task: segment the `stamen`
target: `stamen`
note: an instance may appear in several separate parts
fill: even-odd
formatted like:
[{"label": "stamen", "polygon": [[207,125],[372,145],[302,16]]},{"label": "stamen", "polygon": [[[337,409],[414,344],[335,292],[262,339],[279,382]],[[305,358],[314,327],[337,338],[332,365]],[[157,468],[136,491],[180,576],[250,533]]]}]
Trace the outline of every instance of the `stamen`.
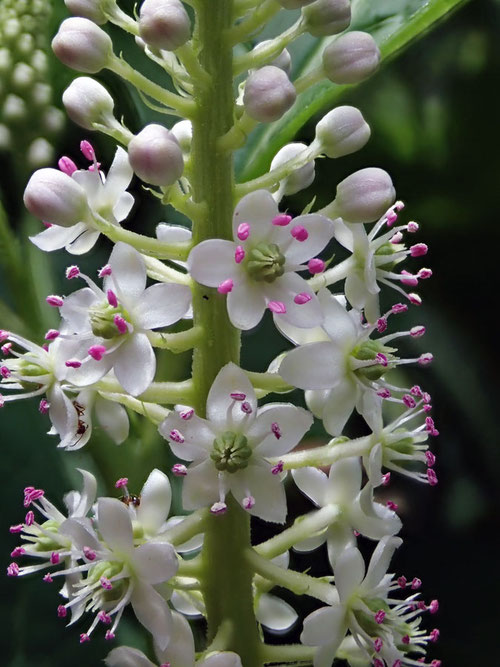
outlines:
[{"label": "stamen", "polygon": [[182,444],[186,441],[185,440],[183,436],[177,429],[174,429],[170,431],[169,437],[172,441],[177,443]]},{"label": "stamen", "polygon": [[415,287],[418,285],[418,278],[409,272],[405,270],[402,270],[400,275],[400,279],[403,284],[408,286]]},{"label": "stamen", "polygon": [[118,306],[118,300],[116,295],[113,290],[109,289],[107,291],[107,298],[109,305],[115,308]]},{"label": "stamen", "polygon": [[425,326],[421,325],[417,325],[419,326],[412,327],[410,330],[410,336],[414,337],[420,337],[424,335],[426,331],[426,330]]},{"label": "stamen", "polygon": [[227,506],[225,502],[218,501],[213,504],[210,509],[210,513],[217,515],[225,514],[227,510]]},{"label": "stamen", "polygon": [[430,364],[433,360],[433,356],[432,353],[424,353],[419,357],[418,362],[421,365],[426,365]]},{"label": "stamen", "polygon": [[440,634],[440,633],[439,629],[436,628],[431,631],[429,637],[430,637],[430,641],[434,643],[438,641]]},{"label": "stamen", "polygon": [[234,286],[233,280],[232,279],[228,279],[219,284],[218,288],[217,286],[217,291],[221,294],[225,295],[231,292]]},{"label": "stamen", "polygon": [[245,251],[242,246],[237,246],[237,247],[235,251],[235,262],[238,264],[242,262],[245,256]]},{"label": "stamen", "polygon": [[389,472],[383,475],[382,474],[381,482],[382,486],[388,486],[390,483],[391,477],[391,473]]},{"label": "stamen", "polygon": [[379,637],[377,637],[374,641],[374,650],[378,653],[382,649],[383,643],[382,639]]},{"label": "stamen", "polygon": [[439,603],[437,599],[433,599],[435,600],[432,600],[429,606],[429,612],[432,614],[436,614],[439,609]]},{"label": "stamen", "polygon": [[273,225],[278,226],[287,226],[290,222],[292,220],[292,216],[285,214],[278,214],[278,215],[274,217],[271,221]]},{"label": "stamen", "polygon": [[45,399],[41,399],[40,403],[39,404],[39,412],[42,414],[47,414],[49,410],[50,406],[50,403]]},{"label": "stamen", "polygon": [[18,564],[14,562],[7,567],[7,576],[12,577],[16,577],[19,575],[20,569]]},{"label": "stamen", "polygon": [[44,337],[45,339],[50,341],[55,340],[58,336],[59,338],[60,333],[58,330],[54,329],[49,329],[46,333]]},{"label": "stamen", "polygon": [[50,295],[46,297],[46,300],[47,304],[53,307],[60,307],[62,306],[64,302],[63,298],[57,295]]},{"label": "stamen", "polygon": [[126,320],[121,316],[117,314],[113,317],[113,321],[118,330],[119,334],[123,335],[124,334],[128,332],[128,328]]},{"label": "stamen", "polygon": [[414,221],[410,221],[407,225],[407,231],[410,233],[416,233],[419,229],[419,225],[418,223]]},{"label": "stamen", "polygon": [[4,342],[3,341],[8,339],[10,335],[10,332],[0,329],[0,342]]},{"label": "stamen", "polygon": [[246,394],[239,392],[233,392],[230,394],[230,398],[236,401],[244,401],[246,398]]},{"label": "stamen", "polygon": [[103,623],[107,625],[111,624],[112,620],[111,616],[108,614],[103,610],[102,610],[97,614],[97,618]]},{"label": "stamen", "polygon": [[276,465],[271,468],[271,471],[273,475],[277,475],[282,473],[284,469],[284,463],[281,459]]},{"label": "stamen", "polygon": [[65,366],[69,368],[74,368],[76,369],[81,367],[82,366],[82,362],[76,359],[70,359],[65,362]]},{"label": "stamen", "polygon": [[111,266],[108,264],[104,266],[98,271],[98,278],[102,278],[106,276],[110,276],[112,274],[112,270]]},{"label": "stamen", "polygon": [[249,495],[243,499],[242,505],[245,510],[249,510],[252,509],[255,504],[255,500],[253,496]]},{"label": "stamen", "polygon": [[418,278],[421,279],[428,279],[433,276],[432,275],[432,270],[428,268],[421,268],[418,273]]},{"label": "stamen", "polygon": [[110,580],[106,577],[102,576],[100,579],[100,583],[103,589],[104,588],[106,590],[112,590],[113,586]]},{"label": "stamen", "polygon": [[410,302],[414,305],[419,306],[422,304],[422,300],[420,296],[418,294],[414,293],[410,293],[407,295]]},{"label": "stamen", "polygon": [[246,414],[251,414],[253,411],[251,406],[249,402],[247,401],[243,401],[241,404],[241,410]]},{"label": "stamen", "polygon": [[438,485],[438,479],[435,472],[430,466],[427,470],[427,477],[429,485],[434,486]]},{"label": "stamen", "polygon": [[176,463],[178,464],[174,464],[171,470],[174,475],[178,477],[183,477],[187,475],[187,468],[184,464]]},{"label": "stamen", "polygon": [[285,314],[287,311],[286,307],[284,303],[279,301],[270,301],[267,305],[268,308],[272,313],[277,314]]},{"label": "stamen", "polygon": [[405,304],[399,303],[398,304],[394,304],[391,309],[392,314],[399,314],[407,311],[409,307]]},{"label": "stamen", "polygon": [[53,579],[51,575],[48,573],[43,576],[43,582],[48,583],[53,583]]},{"label": "stamen", "polygon": [[115,639],[115,635],[111,630],[107,630],[105,634],[105,640],[109,640],[107,641],[113,640]]},{"label": "stamen", "polygon": [[82,140],[80,143],[80,149],[85,158],[89,160],[90,161],[94,161],[96,157],[94,149],[91,143],[87,140]]},{"label": "stamen", "polygon": [[389,389],[385,388],[382,388],[377,391],[377,395],[382,398],[385,399],[389,398],[391,397],[391,393]]},{"label": "stamen", "polygon": [[412,257],[418,257],[426,255],[428,251],[428,246],[424,243],[419,243],[410,247],[410,253]]},{"label": "stamen", "polygon": [[63,605],[58,605],[57,610],[57,614],[59,618],[65,618],[67,615],[67,608]]},{"label": "stamen", "polygon": [[377,330],[379,333],[383,333],[387,328],[388,324],[387,323],[387,319],[384,317],[382,317],[378,319],[377,324]]},{"label": "stamen", "polygon": [[115,488],[120,489],[118,488],[122,488],[128,485],[128,478],[124,477],[123,478],[119,478],[115,483]]},{"label": "stamen", "polygon": [[237,236],[239,240],[243,241],[247,240],[250,234],[251,228],[249,223],[243,222],[244,223],[240,223],[237,229]]},{"label": "stamen", "polygon": [[302,242],[306,241],[309,236],[308,232],[304,227],[300,225],[297,225],[292,228],[291,233],[292,237],[297,240],[297,241]]},{"label": "stamen", "polygon": [[66,174],[70,177],[76,170],[77,172],[77,167],[73,160],[67,156],[63,156],[58,160],[58,164],[59,170]]},{"label": "stamen", "polygon": [[295,296],[294,298],[294,302],[298,305],[302,305],[309,302],[312,298],[313,297],[309,294],[304,292],[305,293],[300,293]]},{"label": "stamen", "polygon": [[194,409],[190,409],[180,413],[181,420],[182,419],[186,421],[191,419],[194,414]]},{"label": "stamen", "polygon": [[11,372],[10,369],[5,366],[2,366],[0,369],[0,375],[5,379],[9,378],[11,376]]},{"label": "stamen", "polygon": [[425,457],[426,461],[428,467],[432,467],[434,466],[436,462],[436,458],[434,454],[429,450],[428,449],[425,453]]},{"label": "stamen", "polygon": [[13,558],[16,558],[23,555],[26,551],[24,547],[20,546],[14,548],[10,555],[12,559]]},{"label": "stamen", "polygon": [[380,610],[378,611],[377,611],[374,617],[375,622],[378,624],[384,623],[383,622],[386,616],[386,612],[384,610]]},{"label": "stamen", "polygon": [[275,422],[271,424],[271,430],[274,435],[277,438],[275,439],[280,439],[282,436],[282,434],[279,426],[278,423]]},{"label": "stamen", "polygon": [[50,560],[51,564],[55,565],[59,564],[60,560],[60,556],[59,553],[55,552],[52,552],[50,558]]},{"label": "stamen", "polygon": [[397,580],[397,582],[400,588],[406,588],[407,584],[407,580],[405,576],[400,576]]},{"label": "stamen", "polygon": [[411,587],[412,590],[417,590],[421,587],[422,583],[421,579],[420,579],[416,577],[412,580]]},{"label": "stamen", "polygon": [[90,640],[90,636],[86,633],[82,633],[81,632],[79,642],[80,640],[80,644],[91,641]]},{"label": "stamen", "polygon": [[325,262],[322,260],[318,258],[314,258],[308,261],[308,268],[309,272],[313,275],[318,274],[323,272],[325,268]]},{"label": "stamen", "polygon": [[93,345],[88,349],[88,353],[93,359],[97,361],[101,361],[107,351],[107,348],[103,345]]},{"label": "stamen", "polygon": [[386,504],[387,508],[395,512],[398,510],[398,505],[392,501],[388,500]]},{"label": "stamen", "polygon": [[97,557],[97,555],[95,551],[89,547],[84,545],[83,550],[83,554],[86,559],[90,561],[94,561]]}]

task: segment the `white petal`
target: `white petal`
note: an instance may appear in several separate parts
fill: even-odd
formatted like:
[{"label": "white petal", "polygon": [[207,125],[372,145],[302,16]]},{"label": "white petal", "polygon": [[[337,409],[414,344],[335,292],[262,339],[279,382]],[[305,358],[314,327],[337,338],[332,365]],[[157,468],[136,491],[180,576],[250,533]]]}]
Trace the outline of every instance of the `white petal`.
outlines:
[{"label": "white petal", "polygon": [[156,358],[152,347],[146,334],[142,333],[134,333],[123,343],[115,354],[114,369],[116,377],[124,389],[133,396],[137,396],[144,392],[149,386],[153,380],[156,370]]},{"label": "white petal", "polygon": [[210,239],[199,244],[192,249],[187,260],[187,264],[192,278],[201,284],[211,287],[216,287],[225,280],[242,275],[242,269],[235,261],[235,256],[236,244],[230,241],[218,239]]},{"label": "white petal", "polygon": [[291,324],[286,320],[282,318],[275,318],[275,322],[276,326],[282,335],[283,335],[290,341],[296,345],[303,345],[308,343],[328,341],[329,340],[327,334],[321,326],[309,328],[298,327]]},{"label": "white petal", "polygon": [[251,226],[249,240],[253,243],[269,239],[276,228],[271,222],[279,213],[278,208],[271,194],[266,190],[258,190],[243,197],[236,207],[233,218],[233,236],[236,240],[238,226],[242,223],[247,222]]},{"label": "white petal", "polygon": [[[284,302],[286,309],[286,313],[274,315],[275,321],[284,320],[297,327],[310,328],[317,327],[322,323],[324,318],[320,303],[314,292],[303,278],[294,272],[288,272],[276,280],[270,285],[266,285],[264,289],[267,300]],[[295,303],[294,299],[297,294],[305,294],[309,295],[310,299],[307,303],[301,304]]]},{"label": "white petal", "polygon": [[[248,437],[254,439],[259,442],[255,451],[261,456],[279,456],[288,452],[297,445],[313,423],[313,417],[308,411],[290,404],[279,404],[273,403],[264,406],[258,410],[256,419],[247,432]],[[273,424],[278,426],[280,435],[279,439],[272,431]]]},{"label": "white petal", "polygon": [[[337,634],[337,641],[328,644],[320,647],[316,650],[313,661],[313,667],[330,667],[334,661],[336,653],[343,638],[342,633],[345,635],[346,630],[344,626]],[[341,637],[340,642],[338,641],[338,637]]]},{"label": "white petal", "polygon": [[263,317],[266,307],[266,300],[263,289],[260,285],[245,280],[240,283],[235,283],[233,289],[227,296],[227,307],[229,317],[233,326],[242,330],[247,330],[251,329],[257,325]]},{"label": "white petal", "polygon": [[72,174],[71,178],[81,186],[85,191],[89,205],[93,207],[97,201],[102,191],[102,187],[103,187],[100,173],[92,170],[79,169]]},{"label": "white petal", "polygon": [[172,619],[170,610],[167,604],[163,598],[151,585],[141,581],[136,581],[131,598],[131,603],[135,614],[140,623],[151,633],[155,642],[161,651],[165,649],[170,639],[172,631]]},{"label": "white petal", "polygon": [[306,553],[314,550],[318,548],[324,544],[326,539],[326,532],[325,530],[320,533],[314,536],[301,541],[293,545],[293,550],[299,553]]},{"label": "white petal", "polygon": [[50,405],[49,410],[49,417],[58,434],[62,441],[69,437],[73,437],[77,431],[78,419],[78,415],[72,402],[64,393],[58,383],[54,384],[47,392]]},{"label": "white petal", "polygon": [[147,330],[171,325],[181,319],[187,311],[191,302],[191,291],[189,287],[184,285],[168,284],[155,284],[145,290],[136,306],[133,308],[133,318],[135,323],[143,329]]},{"label": "white petal", "polygon": [[[334,607],[323,607],[309,614],[304,620],[303,630],[300,638],[302,643],[309,646],[320,646],[329,645],[337,634],[341,634],[344,627],[344,622],[345,612],[342,606]],[[335,651],[332,655],[332,660],[334,655]]]},{"label": "white petal", "polygon": [[382,474],[383,450],[382,444],[378,443],[371,450],[368,459],[368,465],[365,458],[365,468],[371,485],[375,487],[379,486],[382,482]]},{"label": "white petal", "polygon": [[336,385],[330,392],[328,400],[325,404],[323,410],[323,418],[324,426],[328,433],[335,436],[341,434],[342,431],[354,408],[357,394],[357,388],[355,384],[346,379],[346,380]]},{"label": "white petal", "polygon": [[[181,554],[188,553],[201,549],[203,542],[203,533],[200,532],[200,534],[196,535],[187,541],[179,545],[176,545],[176,551]],[[167,531],[171,528],[183,522],[186,517],[184,516],[171,516],[167,521],[165,525],[165,531]]]},{"label": "white petal", "polygon": [[127,439],[129,432],[129,419],[126,409],[121,404],[98,397],[95,403],[95,407],[97,419],[101,427],[116,444],[120,444]]},{"label": "white petal", "polygon": [[182,492],[182,500],[184,509],[191,510],[211,505],[215,502],[219,500],[219,493],[218,474],[210,458],[193,465],[188,468],[187,476],[184,478]]},{"label": "white petal", "polygon": [[127,189],[133,177],[133,171],[130,165],[127,152],[123,148],[118,147],[111,165],[107,174],[104,189],[106,194],[106,198],[112,203],[116,200],[119,195]]},{"label": "white petal", "polygon": [[349,507],[360,490],[362,479],[362,469],[359,457],[350,457],[339,461],[332,464],[329,474],[329,481],[326,496],[326,502],[344,504]]},{"label": "white petal", "polygon": [[330,390],[326,389],[322,390],[306,390],[304,395],[305,395],[306,404],[311,412],[317,417],[321,419],[323,418],[323,413],[324,407],[328,401],[330,394]]},{"label": "white petal", "polygon": [[197,606],[194,605],[191,594],[186,591],[174,591],[171,598],[171,602],[175,609],[182,613],[184,615],[193,618],[202,618],[204,614],[200,610]]},{"label": "white petal", "polygon": [[388,535],[393,535],[399,532],[403,526],[401,521],[395,512],[382,504],[373,502],[373,488],[371,484],[367,484],[359,496],[358,502],[354,503],[351,508],[350,517],[354,528],[363,535],[370,538],[379,540]]},{"label": "white petal", "polygon": [[137,649],[126,646],[122,646],[112,650],[105,659],[105,664],[109,667],[156,667],[142,652]]},{"label": "white petal", "polygon": [[367,299],[368,293],[367,287],[361,269],[355,268],[349,272],[346,278],[345,285],[345,295],[352,307],[360,310],[364,308]]},{"label": "white petal", "polygon": [[155,650],[159,663],[163,664],[168,663],[176,667],[194,667],[195,659],[195,646],[192,632],[188,621],[180,614],[176,612],[172,612],[172,641],[170,641],[166,649],[162,651],[156,646]]},{"label": "white petal", "polygon": [[356,343],[358,336],[358,331],[353,321],[345,307],[337,298],[326,289],[323,289],[318,292],[318,297],[324,313],[324,318],[323,327],[332,341],[341,349],[345,351],[351,350]]},{"label": "white petal", "polygon": [[88,228],[83,231],[75,238],[66,244],[65,248],[68,253],[75,255],[81,255],[86,253],[92,249],[99,238],[100,232]]},{"label": "white petal", "polygon": [[391,560],[395,550],[402,544],[402,539],[397,537],[392,537],[386,536],[378,543],[372,555],[363,584],[363,589],[369,591],[377,586],[387,572]]},{"label": "white petal", "polygon": [[[177,412],[171,412],[165,420],[160,425],[158,430],[163,437],[169,441],[171,448],[175,455],[184,460],[190,461],[207,457],[212,447],[213,442],[216,436],[210,426],[209,422],[193,414],[189,420],[183,420]],[[171,431],[177,432],[181,435],[184,442],[176,442],[170,437]]]},{"label": "white petal", "polygon": [[249,511],[253,516],[257,516],[266,521],[277,523],[285,523],[287,512],[286,496],[283,485],[279,475],[273,475],[268,464],[253,459],[247,468],[228,476],[228,483],[233,494],[240,504],[249,494],[255,498],[255,504]]},{"label": "white petal", "polygon": [[365,566],[363,558],[361,554],[357,548],[353,547],[344,550],[337,559],[336,566],[334,571],[335,577],[335,584],[342,602],[347,601],[352,594],[359,586],[363,579],[365,571]]},{"label": "white petal", "polygon": [[118,293],[119,299],[123,299],[126,304],[133,304],[141,297],[146,285],[146,269],[144,261],[139,252],[130,246],[122,242],[115,243],[115,245],[109,259],[112,270],[111,276],[105,280],[106,289],[114,287]]},{"label": "white petal", "polygon": [[346,549],[356,547],[356,538],[353,531],[353,527],[347,522],[341,520],[329,527],[326,534],[328,558],[334,571],[336,570],[338,558]]},{"label": "white petal", "polygon": [[310,236],[304,241],[298,241],[294,239],[285,252],[287,262],[294,264],[302,264],[315,256],[322,251],[333,237],[334,230],[332,221],[326,217],[316,214],[309,214],[307,215],[299,216],[290,222],[290,227],[301,226],[305,228]]},{"label": "white petal", "polygon": [[208,657],[197,663],[197,667],[242,667],[240,656],[233,652],[225,651],[209,655]]},{"label": "white petal", "polygon": [[64,247],[88,228],[84,222],[80,222],[70,227],[61,227],[57,225],[53,225],[36,235],[30,237],[31,242],[40,249],[49,252]]},{"label": "white petal", "polygon": [[117,223],[121,222],[127,218],[133,206],[135,201],[133,196],[128,192],[123,192],[119,197],[113,207],[112,212],[113,216]]},{"label": "white petal", "polygon": [[[67,322],[68,326],[72,332],[79,333],[87,332],[91,330],[91,326],[89,316],[89,308],[100,301],[99,297],[89,286],[72,293],[64,299],[64,302],[60,309],[60,313],[63,318]],[[104,300],[104,293],[102,297]]]},{"label": "white petal", "polygon": [[137,519],[148,535],[156,535],[167,519],[170,509],[172,494],[170,482],[167,476],[158,469],[154,469],[149,475],[141,491],[141,502],[139,506],[136,510]]},{"label": "white petal", "polygon": [[345,372],[345,361],[343,353],[330,342],[320,342],[301,346],[289,352],[280,365],[279,374],[287,383],[303,389],[329,389],[337,384],[342,379]]},{"label": "white petal", "polygon": [[73,509],[70,516],[77,517],[85,517],[92,506],[94,504],[97,490],[97,481],[93,474],[82,469],[78,469],[83,478],[83,487],[78,504]]},{"label": "white petal", "polygon": [[298,617],[298,615],[291,605],[290,605],[276,596],[264,593],[259,600],[256,612],[256,617],[259,622],[267,628],[276,632],[285,632],[294,625]]},{"label": "white petal", "polygon": [[343,247],[352,252],[354,244],[353,235],[350,226],[346,225],[341,218],[338,218],[334,220],[333,219],[334,235],[335,238]]},{"label": "white petal", "polygon": [[90,522],[87,522],[81,519],[68,519],[59,526],[59,532],[70,537],[74,546],[79,550],[81,550],[86,546],[96,551],[100,551],[102,549],[102,545],[97,536],[90,526]]},{"label": "white petal", "polygon": [[143,581],[153,585],[166,582],[177,573],[178,565],[178,561],[173,546],[167,543],[145,543],[134,549],[131,565],[137,577]]},{"label": "white petal", "polygon": [[299,489],[317,506],[322,507],[326,505],[326,495],[328,488],[328,479],[325,473],[316,468],[310,467],[304,467],[292,471],[292,475],[295,482]]},{"label": "white petal", "polygon": [[159,223],[156,228],[156,235],[159,240],[166,243],[189,242],[192,238],[192,234],[191,230],[185,227],[177,225],[173,225],[165,223]]},{"label": "white petal", "polygon": [[106,497],[98,499],[98,522],[99,530],[104,540],[112,550],[116,550],[116,552],[125,554],[133,552],[133,536],[132,525],[129,512],[126,505],[116,498],[110,498]]},{"label": "white petal", "polygon": [[357,411],[362,415],[368,425],[374,433],[379,434],[382,430],[383,426],[382,415],[382,404],[383,400],[372,388],[362,389],[359,395],[356,407]]},{"label": "white petal", "polygon": [[[245,433],[256,417],[257,401],[255,392],[249,380],[243,371],[235,363],[229,363],[220,370],[211,387],[207,399],[206,408],[207,418],[218,428],[224,430],[237,430]],[[250,415],[241,410],[242,401],[231,399],[233,393],[245,395],[245,399],[252,411]]]}]

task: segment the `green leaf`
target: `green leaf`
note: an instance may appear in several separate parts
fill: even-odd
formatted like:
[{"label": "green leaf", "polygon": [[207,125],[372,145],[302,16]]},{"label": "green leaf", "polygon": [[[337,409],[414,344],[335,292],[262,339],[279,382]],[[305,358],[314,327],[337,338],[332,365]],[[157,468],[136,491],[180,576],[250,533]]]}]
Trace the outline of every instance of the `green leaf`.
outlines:
[{"label": "green leaf", "polygon": [[[434,26],[437,22],[467,0],[352,0],[353,18],[350,29],[366,31],[372,35],[380,47],[382,55],[382,63],[386,62]],[[338,85],[325,80],[301,93],[291,110],[275,123],[260,126],[251,134],[246,146],[237,157],[238,181],[244,182],[260,175],[265,172],[276,152],[286,143],[294,138],[297,133],[311,117],[337,103],[342,94],[354,86]],[[331,38],[317,39],[308,36],[290,48],[294,65],[294,78],[304,75],[320,64],[322,51]]]}]

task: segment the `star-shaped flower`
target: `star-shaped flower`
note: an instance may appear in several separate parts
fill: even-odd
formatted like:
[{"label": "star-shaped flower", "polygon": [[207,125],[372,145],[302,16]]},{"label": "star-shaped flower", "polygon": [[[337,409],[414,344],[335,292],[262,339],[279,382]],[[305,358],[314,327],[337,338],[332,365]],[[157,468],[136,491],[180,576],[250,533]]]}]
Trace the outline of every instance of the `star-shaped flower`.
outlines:
[{"label": "star-shaped flower", "polygon": [[188,467],[183,484],[183,504],[185,509],[194,509],[210,505],[213,513],[226,511],[225,497],[230,491],[242,506],[252,514],[269,521],[284,523],[286,516],[286,499],[278,468],[273,468],[266,457],[275,457],[286,453],[295,447],[312,424],[312,414],[290,404],[268,404],[258,409],[255,391],[243,371],[231,362],[219,372],[209,392],[206,409],[207,419],[199,418],[192,409],[183,407],[170,414],[160,426],[160,433],[168,440],[175,455],[194,463]]},{"label": "star-shaped flower", "polygon": [[281,214],[271,194],[265,190],[260,190],[244,196],[236,207],[233,218],[233,241],[218,239],[207,240],[194,247],[188,258],[188,267],[193,278],[201,284],[217,288],[220,294],[227,294],[227,305],[229,317],[235,327],[246,330],[256,326],[262,318],[267,306],[276,319],[289,322],[299,327],[314,327],[322,322],[322,313],[317,297],[304,279],[295,272],[308,269],[303,265],[324,249],[333,235],[333,223],[327,218],[318,214],[301,215],[294,219],[289,215]]}]

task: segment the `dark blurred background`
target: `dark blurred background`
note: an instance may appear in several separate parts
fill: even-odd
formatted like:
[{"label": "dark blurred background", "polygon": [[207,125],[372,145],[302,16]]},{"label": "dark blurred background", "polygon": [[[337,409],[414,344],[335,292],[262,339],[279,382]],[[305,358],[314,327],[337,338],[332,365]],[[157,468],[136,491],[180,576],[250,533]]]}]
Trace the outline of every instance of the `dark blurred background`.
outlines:
[{"label": "dark blurred background", "polygon": [[[372,128],[372,141],[359,153],[336,162],[319,160],[314,188],[320,204],[332,198],[335,184],[357,168],[376,165],[388,170],[406,207],[401,220],[416,219],[422,226],[417,238],[431,246],[424,265],[432,267],[435,276],[422,286],[423,305],[410,311],[407,324],[425,323],[428,332],[412,351],[432,351],[436,361],[429,368],[408,370],[408,376],[425,387],[433,396],[433,412],[440,435],[434,444],[440,485],[431,489],[400,478],[389,487],[402,515],[404,544],[395,560],[394,571],[422,578],[424,599],[440,598],[441,607],[431,622],[441,629],[441,639],[431,653],[449,667],[496,665],[499,581],[493,566],[498,561],[496,532],[500,495],[497,415],[498,401],[497,323],[496,318],[500,235],[497,210],[500,190],[500,134],[497,123],[500,116],[500,2],[484,0],[469,3],[370,80],[341,100],[359,107]],[[61,455],[46,432],[48,419],[38,414],[35,404],[15,403],[3,409],[1,417],[3,562],[5,568],[16,541],[7,528],[23,519],[22,488],[29,484],[45,488],[49,497],[59,504],[62,494],[79,483],[75,467],[90,467],[99,474],[102,493],[111,492],[110,483],[119,476],[130,476],[132,489],[137,492],[153,465],[167,466],[166,448],[153,429],[134,417],[129,441],[118,448],[97,430],[94,444],[77,453]],[[99,637],[81,648],[77,637],[87,627],[88,619],[67,630],[56,617],[57,591],[37,578],[13,580],[2,579],[0,662],[9,667],[61,667],[99,664],[109,648]],[[13,328],[6,307],[22,311],[24,332],[35,336],[51,325],[49,309],[36,307],[36,295],[63,291],[63,268],[72,261],[62,252],[47,256],[23,243],[16,249],[26,261],[24,270],[36,276],[17,296],[8,260],[13,248],[0,239],[2,258],[0,293],[3,300],[1,328]],[[29,169],[17,155],[0,150],[0,198],[20,239],[34,223],[25,218],[19,201]],[[260,371],[284,346],[267,320],[256,333],[245,335],[243,365]],[[65,153],[84,165],[77,147],[86,134],[69,124],[51,140],[57,156]],[[154,202],[145,202],[136,211],[131,228],[152,230],[163,214]],[[172,379],[186,377],[189,358],[163,355],[162,373]],[[93,254],[77,263],[90,272],[104,263],[110,247],[102,240]],[[56,65],[51,69],[56,101],[72,75]],[[120,640],[144,646],[144,639],[125,616]],[[291,514],[310,507],[290,483]],[[297,213],[310,199],[312,189],[284,202]],[[123,110],[132,129],[141,127],[130,97]],[[111,143],[95,138],[105,166],[114,154]],[[318,551],[314,572],[324,573],[325,554]],[[258,539],[269,533],[269,528],[258,522],[254,528]],[[300,139],[311,139],[314,133],[314,124],[304,128]],[[353,418],[348,433],[356,435],[361,425]],[[325,434],[318,428],[312,437],[321,442]],[[296,567],[305,567],[305,559],[295,557]],[[119,90],[111,78],[102,77],[113,89]],[[312,611],[307,600],[300,613]]]}]

